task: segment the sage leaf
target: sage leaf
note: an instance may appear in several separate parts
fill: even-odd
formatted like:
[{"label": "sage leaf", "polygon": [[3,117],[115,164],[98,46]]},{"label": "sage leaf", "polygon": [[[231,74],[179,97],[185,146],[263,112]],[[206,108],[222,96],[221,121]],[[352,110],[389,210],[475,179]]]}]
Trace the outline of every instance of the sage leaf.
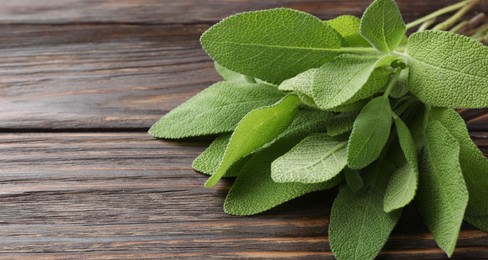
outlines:
[{"label": "sage leaf", "polygon": [[353,129],[349,139],[347,148],[348,150],[347,162],[349,167],[353,169],[360,169],[365,167],[378,158],[389,137],[391,124],[390,104],[388,99],[381,96],[372,100],[363,108],[353,124]]},{"label": "sage leaf", "polygon": [[274,181],[280,183],[292,182],[309,183],[318,183],[330,180],[339,174],[347,164],[347,152],[346,147],[347,141],[336,139],[331,137],[326,134],[316,134],[306,138],[288,152],[275,160],[271,166],[271,176]]},{"label": "sage leaf", "polygon": [[391,91],[390,96],[394,98],[400,98],[406,95],[409,91],[408,76],[409,78],[409,68],[407,67],[400,72],[399,76],[395,85]]},{"label": "sage leaf", "polygon": [[473,142],[469,134],[463,119],[461,117],[455,110],[451,109],[434,108],[431,112],[431,117],[436,120],[439,120],[446,129],[456,138],[460,145],[460,154],[459,159],[464,178],[466,183],[469,195],[469,199],[466,213],[473,216],[488,215],[488,160],[485,156]]},{"label": "sage leaf", "polygon": [[326,23],[338,32],[341,36],[343,40],[343,45],[353,47],[368,47],[372,46],[360,35],[359,27],[360,29],[360,19],[354,16],[350,15],[342,15],[330,20],[326,21]]},{"label": "sage leaf", "polygon": [[329,122],[326,127],[327,127],[327,134],[330,136],[336,136],[349,132],[353,129],[353,125],[355,120],[359,113],[355,112],[345,112],[347,113],[342,113],[338,114],[331,118]]},{"label": "sage leaf", "polygon": [[474,216],[466,215],[464,219],[466,222],[480,230],[485,231],[483,232],[488,232],[488,217],[487,215],[483,216]]},{"label": "sage leaf", "polygon": [[418,164],[415,144],[412,136],[408,128],[402,120],[398,116],[395,119],[395,124],[401,148],[405,157],[405,162],[401,167],[394,171],[388,183],[384,200],[384,209],[387,213],[397,209],[402,208],[410,203],[415,196],[418,182]]},{"label": "sage leaf", "polygon": [[323,65],[322,67],[306,71],[290,79],[284,81],[279,85],[279,89],[286,90],[292,90],[301,92],[312,98],[317,106],[322,109],[332,109],[341,105],[352,103],[359,100],[367,98],[376,93],[384,89],[390,71],[381,68],[391,65],[389,64],[398,58],[390,55],[380,58],[371,56],[341,55]]},{"label": "sage leaf", "polygon": [[233,131],[241,119],[250,111],[254,109],[272,104],[284,97],[284,94],[275,87],[267,84],[253,84],[234,82],[221,82],[215,84],[204,90],[168,113],[150,128],[149,132],[153,137],[173,139],[224,133]]},{"label": "sage leaf", "polygon": [[344,171],[344,176],[347,184],[352,191],[355,192],[359,191],[363,186],[364,184],[361,176],[360,175],[358,170],[354,170],[347,168],[345,168]]},{"label": "sage leaf", "polygon": [[437,107],[460,108],[480,108],[488,106],[488,48],[475,40],[470,38],[449,32],[437,31],[425,31],[412,34],[408,41],[409,69],[410,67],[409,80],[410,91],[423,102]]},{"label": "sage leaf", "polygon": [[372,45],[381,52],[388,53],[392,52],[401,42],[407,30],[401,14],[394,0],[375,0],[365,11],[361,19],[360,30],[361,35]]},{"label": "sage leaf", "polygon": [[248,113],[239,123],[231,137],[221,163],[215,173],[208,180],[205,184],[205,187],[213,187],[234,163],[249,153],[271,141],[283,132],[292,122],[300,104],[299,98],[295,95],[289,95],[284,98],[272,106],[256,109]]},{"label": "sage leaf", "polygon": [[450,257],[454,251],[468,200],[468,192],[463,177],[459,162],[459,153],[460,149],[457,141],[439,121],[430,121],[426,130],[426,142],[420,166],[420,173],[419,186],[416,199],[417,207],[425,223],[432,234],[438,246]]},{"label": "sage leaf", "polygon": [[220,65],[216,62],[214,64],[216,70],[223,79],[227,81],[243,82],[248,83],[256,83],[256,81],[251,77],[243,75],[234,71],[228,69]]},{"label": "sage leaf", "polygon": [[360,260],[374,259],[381,250],[399,219],[401,214],[400,210],[389,213],[384,212],[383,207],[383,198],[388,178],[394,170],[394,166],[387,161],[383,161],[367,171],[363,174],[364,186],[360,191],[354,192],[346,184],[340,187],[338,195],[333,203],[330,217],[329,230],[329,238],[332,251],[337,259]]},{"label": "sage leaf", "polygon": [[217,62],[227,68],[237,72],[273,83],[278,83],[295,75],[311,68],[320,66],[326,61],[338,54],[341,47],[341,41],[334,29],[319,19],[307,13],[295,10],[283,8],[242,13],[231,16],[213,26],[203,34],[200,41],[207,53]]},{"label": "sage leaf", "polygon": [[[240,168],[242,168],[243,164],[249,160],[252,154],[256,153],[272,145],[279,140],[293,137],[296,138],[303,138],[310,134],[324,132],[327,124],[330,119],[330,113],[326,111],[312,110],[299,110],[290,126],[277,137],[273,140],[265,145],[252,151],[236,162],[228,169],[224,175],[224,177],[236,177]],[[194,169],[208,175],[213,175],[222,161],[227,146],[230,140],[230,134],[227,134],[218,138],[199,156],[194,160],[193,165]]]},{"label": "sage leaf", "polygon": [[229,192],[224,203],[224,210],[227,214],[236,215],[253,215],[267,210],[308,193],[316,191],[330,189],[337,185],[343,180],[342,174],[326,182],[313,184],[291,183],[277,183],[272,180],[271,175],[271,163],[277,158],[290,149],[300,141],[302,137],[291,136],[288,138],[284,138],[279,140],[270,146],[251,156],[252,157],[239,172],[236,180]]}]

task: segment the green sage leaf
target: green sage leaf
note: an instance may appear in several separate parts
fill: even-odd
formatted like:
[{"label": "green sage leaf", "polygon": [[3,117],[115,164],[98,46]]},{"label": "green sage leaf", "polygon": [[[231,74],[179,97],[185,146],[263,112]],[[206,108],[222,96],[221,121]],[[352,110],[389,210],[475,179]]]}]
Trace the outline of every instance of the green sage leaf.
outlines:
[{"label": "green sage leaf", "polygon": [[310,184],[294,183],[277,183],[272,180],[271,175],[271,163],[277,158],[290,149],[300,141],[302,137],[293,136],[279,140],[270,146],[255,154],[252,157],[239,172],[236,180],[229,192],[224,203],[224,211],[229,214],[234,215],[253,215],[267,210],[308,193],[316,191],[329,189],[337,185],[343,180],[342,174],[329,181],[321,183]]},{"label": "green sage leaf", "polygon": [[349,104],[359,100],[367,98],[384,89],[390,71],[383,68],[390,65],[398,57],[390,56],[385,56],[381,58],[369,56],[345,55],[340,55],[333,60],[316,69],[312,69],[304,72],[290,79],[284,81],[280,84],[279,89],[286,90],[292,90],[301,92],[312,98],[317,106],[322,109],[332,109],[345,104]]},{"label": "green sage leaf", "polygon": [[267,84],[253,84],[234,82],[221,82],[213,85],[199,93],[181,105],[169,112],[150,128],[149,133],[155,137],[172,139],[232,132],[235,128],[240,120],[250,111],[254,109],[272,104],[284,97],[284,94],[275,87]]},{"label": "green sage leaf", "polygon": [[345,112],[347,113],[342,113],[338,114],[330,119],[330,121],[327,125],[327,134],[330,136],[336,136],[349,132],[353,129],[353,125],[355,120],[359,113],[355,112]]},{"label": "green sage leaf", "polygon": [[354,170],[347,168],[345,168],[344,171],[344,176],[347,184],[352,191],[355,192],[359,191],[364,185],[364,183],[361,176],[360,175],[358,170]]},{"label": "green sage leaf", "polygon": [[329,226],[329,237],[331,249],[337,259],[360,260],[374,259],[381,250],[399,219],[401,214],[400,210],[389,213],[384,212],[383,207],[383,198],[388,178],[394,170],[393,165],[385,161],[374,165],[375,167],[363,174],[364,186],[360,191],[354,192],[346,185],[342,185],[332,207]]},{"label": "green sage leaf", "polygon": [[216,70],[223,79],[227,81],[243,82],[248,83],[256,83],[256,82],[252,77],[246,76],[226,68],[215,62],[214,64]]},{"label": "green sage leaf", "polygon": [[405,157],[405,162],[401,167],[394,171],[389,181],[386,191],[384,201],[384,209],[387,213],[397,209],[402,208],[410,203],[415,196],[418,182],[418,164],[415,144],[412,136],[408,128],[402,120],[398,117],[394,119],[401,148]]},{"label": "green sage leaf", "polygon": [[215,173],[208,180],[204,186],[209,187],[214,186],[232,165],[234,163],[243,157],[256,149],[261,147],[274,139],[284,131],[292,122],[300,104],[299,98],[295,95],[289,95],[274,105],[267,107],[256,109],[248,113],[239,123],[231,137],[221,163]]},{"label": "green sage leaf", "polygon": [[381,52],[388,53],[392,52],[401,42],[407,30],[401,14],[394,0],[375,0],[365,11],[361,19],[360,30],[361,35],[372,45]]},{"label": "green sage leaf", "polygon": [[488,216],[471,216],[467,215],[464,219],[466,222],[480,230],[486,232],[488,232]]},{"label": "green sage leaf", "polygon": [[348,142],[348,166],[353,169],[360,169],[365,167],[378,158],[390,135],[391,122],[390,105],[388,99],[381,96],[372,100],[363,108],[353,124],[353,129]]},{"label": "green sage leaf", "polygon": [[439,121],[430,121],[426,130],[426,144],[424,148],[420,170],[419,186],[416,199],[417,207],[425,223],[431,232],[438,246],[450,257],[454,251],[468,201],[468,192],[463,177],[459,162],[459,153],[460,149],[457,141]]},{"label": "green sage leaf", "polygon": [[479,108],[488,107],[488,48],[474,39],[453,33],[440,31],[425,31],[412,34],[408,41],[409,68],[410,66],[409,81],[410,91],[422,101],[433,106],[455,108]]},{"label": "green sage leaf", "polygon": [[231,70],[272,83],[278,83],[308,69],[321,66],[325,62],[339,53],[341,42],[334,29],[319,19],[307,13],[295,10],[283,8],[242,13],[231,16],[214,25],[201,36],[201,44],[209,55],[220,64]]},{"label": "green sage leaf", "polygon": [[274,181],[280,183],[292,182],[309,183],[318,183],[330,180],[339,174],[347,164],[347,151],[346,149],[347,141],[342,140],[330,137],[326,134],[316,134],[306,138],[288,152],[274,161],[271,166],[271,176]]},{"label": "green sage leaf", "polygon": [[439,120],[450,133],[456,138],[460,145],[460,154],[459,159],[464,178],[465,179],[469,195],[468,205],[466,210],[466,214],[475,216],[480,215],[488,215],[488,205],[487,201],[488,197],[488,160],[485,156],[473,142],[469,134],[463,119],[461,117],[454,109],[446,109],[436,108],[431,111],[431,117],[436,120]]},{"label": "green sage leaf", "polygon": [[343,40],[344,46],[357,47],[368,47],[372,46],[360,35],[360,19],[354,16],[350,15],[342,15],[330,20],[326,21],[326,23],[338,32],[341,36]]}]

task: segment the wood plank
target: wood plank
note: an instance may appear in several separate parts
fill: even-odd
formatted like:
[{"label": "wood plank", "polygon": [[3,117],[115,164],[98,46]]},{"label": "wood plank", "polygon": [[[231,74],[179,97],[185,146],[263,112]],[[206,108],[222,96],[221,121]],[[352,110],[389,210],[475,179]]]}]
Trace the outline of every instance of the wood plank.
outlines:
[{"label": "wood plank", "polygon": [[[31,129],[69,129],[76,130],[101,128],[106,129],[147,129],[164,114],[208,86],[221,79],[214,70],[212,62],[200,47],[198,36],[209,26],[205,25],[96,25],[69,25],[63,26],[41,25],[35,26],[17,25],[15,26],[0,26],[0,32],[3,36],[0,40],[0,103],[5,109],[0,110],[0,130]],[[488,130],[488,120],[485,115],[488,110],[471,111],[462,111],[470,123],[474,130]]]},{"label": "wood plank", "polygon": [[[332,259],[327,240],[327,217],[336,191],[317,192],[298,199],[265,213],[250,217],[234,217],[223,214],[222,204],[231,181],[226,180],[214,189],[202,188],[206,177],[191,170],[191,162],[204,148],[206,142],[187,142],[179,143],[156,140],[143,133],[55,133],[49,134],[35,133],[9,134],[3,133],[0,137],[0,259],[120,259],[177,257],[182,258],[205,258],[209,257],[236,258],[258,258],[263,259],[288,257],[292,259]],[[382,253],[380,259],[445,259],[443,253],[438,249],[413,207],[409,207]],[[464,224],[454,258],[470,259],[487,257],[488,234]],[[487,132],[472,133],[475,140],[486,152],[488,136]]]},{"label": "wood plank", "polygon": [[[197,0],[180,0],[176,1],[168,0],[140,0],[136,1],[126,0],[120,0],[116,1],[108,0],[93,1],[85,0],[81,1],[77,0],[18,0],[4,2],[0,11],[0,23],[7,24],[55,24],[78,23],[140,23],[149,24],[202,23],[213,23],[227,16],[238,12],[278,7],[288,7],[309,12],[322,18],[327,19],[343,14],[351,14],[359,17],[372,0],[353,0],[349,1],[335,0],[311,0],[307,1],[293,0],[270,0],[266,1],[252,0],[208,0],[203,3]],[[447,5],[459,2],[459,0],[425,1],[397,0],[402,12],[408,21]],[[488,10],[488,4],[485,0],[481,2],[480,9]]]}]

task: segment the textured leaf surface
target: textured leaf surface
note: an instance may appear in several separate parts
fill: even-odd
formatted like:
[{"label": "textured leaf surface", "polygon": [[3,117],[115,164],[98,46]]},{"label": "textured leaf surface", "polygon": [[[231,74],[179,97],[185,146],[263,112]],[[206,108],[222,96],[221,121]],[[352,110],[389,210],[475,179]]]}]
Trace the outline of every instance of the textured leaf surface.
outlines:
[{"label": "textured leaf surface", "polygon": [[149,132],[152,136],[160,138],[181,138],[230,132],[234,130],[240,120],[250,111],[254,109],[272,104],[284,97],[284,94],[275,87],[267,84],[253,84],[233,82],[221,82],[215,84],[204,90],[168,113],[152,126]]},{"label": "textured leaf surface", "polygon": [[292,182],[311,183],[317,183],[326,181],[331,179],[338,175],[347,164],[347,158],[346,141],[330,137],[326,134],[316,134],[306,138],[287,153],[273,161],[271,168],[271,176],[274,181],[280,183]]},{"label": "textured leaf surface", "polygon": [[415,144],[412,136],[408,128],[400,118],[395,118],[395,124],[401,148],[406,159],[404,164],[399,168],[395,170],[389,181],[386,191],[384,201],[384,209],[387,213],[397,209],[402,208],[412,201],[416,193],[418,181],[418,164]]},{"label": "textured leaf surface", "polygon": [[269,10],[241,13],[228,17],[212,27],[202,35],[201,40],[202,45],[209,55],[220,64],[234,71],[273,83],[278,83],[295,75],[311,68],[320,66],[326,61],[337,54],[342,42],[334,30],[321,20],[309,14],[291,9],[279,8]]},{"label": "textured leaf surface", "polygon": [[330,121],[327,125],[327,134],[331,136],[336,136],[350,131],[353,129],[353,125],[355,120],[359,113],[355,112],[345,112],[347,113],[342,113],[338,114],[330,119]]},{"label": "textured leaf surface", "polygon": [[360,175],[358,170],[354,170],[347,168],[345,168],[344,171],[344,176],[347,184],[352,191],[355,192],[359,191],[364,185],[364,183],[361,176]]},{"label": "textured leaf surface", "polygon": [[228,194],[224,204],[224,211],[229,214],[234,215],[253,215],[267,210],[293,199],[314,191],[329,189],[339,184],[343,179],[341,174],[328,182],[312,184],[292,183],[277,183],[272,180],[271,175],[271,163],[277,158],[290,149],[300,141],[302,137],[292,136],[288,138],[284,138],[279,140],[269,147],[253,155],[252,157],[240,171],[236,180]]},{"label": "textured leaf surface", "polygon": [[376,48],[384,53],[388,53],[394,50],[401,42],[407,30],[399,9],[394,0],[375,0],[365,11],[361,19],[360,30],[362,36]]},{"label": "textured leaf surface", "polygon": [[371,56],[341,55],[317,69],[312,69],[302,73],[293,78],[286,80],[278,87],[283,90],[293,90],[301,92],[312,98],[317,106],[322,109],[331,109],[347,103],[351,103],[368,97],[382,90],[386,83],[388,71],[381,69],[376,69],[388,65],[397,58],[391,56],[387,56],[380,58]]},{"label": "textured leaf surface", "polygon": [[353,169],[360,169],[365,167],[378,158],[389,137],[391,124],[390,105],[388,99],[381,96],[369,102],[361,111],[354,123],[352,132],[349,138],[348,145],[348,166]]},{"label": "textured leaf surface", "polygon": [[458,141],[460,145],[460,161],[461,167],[468,190],[469,196],[469,200],[466,213],[470,215],[488,215],[488,160],[471,139],[463,119],[460,116],[457,112],[452,109],[442,109],[438,108],[432,110],[431,114],[432,118],[440,121]]},{"label": "textured leaf surface", "polygon": [[[299,110],[290,126],[276,138],[262,147],[255,150],[248,154],[243,158],[238,161],[231,166],[224,175],[224,177],[237,177],[238,171],[251,156],[250,155],[263,149],[282,139],[292,137],[303,138],[310,134],[324,132],[330,117],[330,113],[325,111],[311,110]],[[200,155],[193,161],[193,168],[196,170],[209,175],[213,175],[218,168],[223,157],[230,138],[231,134],[227,134],[218,138]]]},{"label": "textured leaf surface", "polygon": [[365,187],[358,192],[354,192],[346,185],[341,186],[339,193],[333,204],[330,218],[329,231],[330,246],[337,259],[356,260],[361,260],[374,259],[378,254],[387,240],[390,234],[400,217],[401,211],[396,211],[389,213],[384,212],[383,207],[383,198],[387,180],[395,168],[389,163],[385,161],[380,164],[375,165],[375,169],[367,171],[364,175],[364,183]]},{"label": "textured leaf surface", "polygon": [[431,121],[426,130],[426,144],[424,150],[420,171],[419,187],[416,199],[417,207],[425,223],[431,232],[438,246],[450,257],[454,251],[468,200],[468,194],[459,163],[459,153],[460,149],[457,141],[439,121]]},{"label": "textured leaf surface", "polygon": [[395,86],[393,88],[390,93],[390,96],[394,98],[399,98],[405,95],[409,92],[409,86],[408,82],[409,72],[409,68],[407,67],[400,72],[398,79]]},{"label": "textured leaf surface", "polygon": [[345,46],[358,47],[368,47],[372,46],[360,35],[359,27],[360,29],[360,19],[354,16],[350,15],[343,15],[337,17],[334,19],[326,21],[326,23],[338,32],[342,36],[343,40]]},{"label": "textured leaf surface", "polygon": [[263,146],[277,137],[292,123],[299,106],[300,102],[299,98],[295,95],[289,95],[272,106],[256,109],[248,113],[239,123],[230,139],[221,163],[215,173],[208,180],[205,184],[206,188],[214,186],[232,165],[240,159],[255,150]]},{"label": "textured leaf surface", "polygon": [[256,83],[253,78],[243,75],[234,71],[228,69],[215,62],[214,64],[216,70],[223,79],[227,81],[231,81],[249,83]]},{"label": "textured leaf surface", "polygon": [[408,44],[409,64],[410,70],[409,77],[410,91],[425,103],[440,107],[461,108],[479,108],[488,107],[488,48],[474,39],[448,32],[438,31],[425,31],[412,34],[409,39]]},{"label": "textured leaf surface", "polygon": [[467,216],[469,215],[465,216],[465,221],[476,228],[485,232],[488,232],[488,216]]}]

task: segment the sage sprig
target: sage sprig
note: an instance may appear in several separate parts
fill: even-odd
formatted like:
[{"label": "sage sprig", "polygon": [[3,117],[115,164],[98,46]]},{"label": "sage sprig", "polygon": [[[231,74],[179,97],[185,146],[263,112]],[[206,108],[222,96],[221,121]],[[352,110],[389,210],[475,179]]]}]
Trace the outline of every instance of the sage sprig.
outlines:
[{"label": "sage sprig", "polygon": [[[202,48],[215,60],[216,70],[224,80],[211,86],[164,116],[148,132],[155,137],[172,139],[212,135],[219,136],[193,163],[194,169],[211,176],[204,186],[212,187],[223,177],[237,177],[224,204],[224,212],[235,215],[250,215],[259,213],[307,193],[339,186],[339,193],[333,204],[330,218],[329,235],[331,248],[337,259],[374,259],[381,250],[401,215],[402,208],[414,202],[439,247],[449,256],[453,253],[463,220],[484,231],[488,231],[488,160],[470,139],[464,122],[454,109],[488,107],[488,48],[479,42],[488,42],[488,26],[481,23],[480,15],[470,20],[462,20],[464,16],[479,1],[467,0],[447,7],[406,25],[394,0],[375,0],[366,10],[361,19],[347,14],[325,22],[305,12],[284,8],[241,13],[228,17],[207,30],[201,37]],[[456,12],[450,18],[435,25],[435,19],[450,12]],[[417,26],[418,30],[407,37],[407,30]]]}]

